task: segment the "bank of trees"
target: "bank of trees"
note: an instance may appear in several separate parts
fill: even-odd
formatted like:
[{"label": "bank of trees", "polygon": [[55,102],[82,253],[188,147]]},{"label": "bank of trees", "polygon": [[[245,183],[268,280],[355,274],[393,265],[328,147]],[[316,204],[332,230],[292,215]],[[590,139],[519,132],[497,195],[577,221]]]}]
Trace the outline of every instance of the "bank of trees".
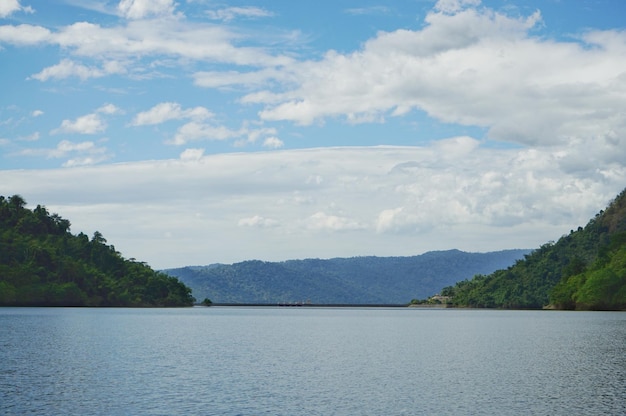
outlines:
[{"label": "bank of trees", "polygon": [[194,300],[189,288],[175,278],[155,271],[144,263],[126,259],[109,244],[100,232],[95,232],[91,238],[82,232],[77,235],[71,234],[69,221],[49,212],[44,206],[38,205],[34,210],[26,209],[26,202],[19,194],[6,198],[0,195],[0,305],[41,306],[191,306]]},{"label": "bank of trees", "polygon": [[557,241],[545,244],[506,270],[499,270],[489,275],[478,275],[470,280],[465,280],[443,289],[442,295],[453,296],[453,303],[458,306],[501,308],[540,308],[548,306],[561,309],[586,309],[621,310],[626,309],[626,189],[604,211],[600,211],[584,228],[579,227]]}]

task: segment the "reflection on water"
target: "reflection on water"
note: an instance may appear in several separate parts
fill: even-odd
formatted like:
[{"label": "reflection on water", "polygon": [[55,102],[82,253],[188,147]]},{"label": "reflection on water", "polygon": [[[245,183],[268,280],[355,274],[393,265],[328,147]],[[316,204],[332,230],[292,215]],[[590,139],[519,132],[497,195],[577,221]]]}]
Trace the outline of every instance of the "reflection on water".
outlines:
[{"label": "reflection on water", "polygon": [[626,414],[626,313],[528,311],[307,308],[210,308],[178,309],[88,309],[0,308],[0,414],[102,415],[259,415],[328,414],[341,415],[463,414],[486,415],[607,415]]}]

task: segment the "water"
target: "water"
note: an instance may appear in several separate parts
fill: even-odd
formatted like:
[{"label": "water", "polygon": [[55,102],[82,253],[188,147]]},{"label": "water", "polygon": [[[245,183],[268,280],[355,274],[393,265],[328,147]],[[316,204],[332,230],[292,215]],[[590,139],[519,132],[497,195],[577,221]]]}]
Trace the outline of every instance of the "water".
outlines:
[{"label": "water", "polygon": [[323,415],[626,415],[626,313],[527,311],[445,310],[418,309],[230,308],[215,307],[178,309],[92,309],[0,308],[0,415]]}]

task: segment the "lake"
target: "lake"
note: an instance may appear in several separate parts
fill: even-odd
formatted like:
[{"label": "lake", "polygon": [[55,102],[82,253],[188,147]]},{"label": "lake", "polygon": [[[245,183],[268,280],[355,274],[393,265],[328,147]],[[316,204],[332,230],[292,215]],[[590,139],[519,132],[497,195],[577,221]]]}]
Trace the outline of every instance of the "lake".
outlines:
[{"label": "lake", "polygon": [[291,308],[199,307],[176,309],[0,308],[0,415],[415,415],[626,415],[626,313],[385,308]]}]

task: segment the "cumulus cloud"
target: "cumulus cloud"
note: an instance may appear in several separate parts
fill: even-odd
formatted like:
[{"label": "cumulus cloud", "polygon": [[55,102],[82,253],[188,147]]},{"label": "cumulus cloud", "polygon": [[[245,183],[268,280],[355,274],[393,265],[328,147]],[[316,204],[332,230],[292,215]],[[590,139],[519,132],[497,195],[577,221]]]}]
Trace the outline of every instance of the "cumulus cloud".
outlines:
[{"label": "cumulus cloud", "polygon": [[96,134],[105,131],[107,127],[107,123],[102,119],[101,114],[109,115],[122,113],[122,110],[111,104],[106,104],[96,110],[96,112],[79,117],[74,120],[67,119],[63,120],[60,127],[51,131],[50,134],[59,134],[63,133],[76,134]]},{"label": "cumulus cloud", "polygon": [[[302,62],[283,68],[284,90],[258,89],[241,98],[243,103],[264,105],[259,118],[268,121],[290,121],[304,125],[339,117],[351,123],[380,122],[389,117],[407,116],[414,108],[441,122],[486,128],[488,138],[531,146],[568,146],[582,141],[590,148],[614,139],[619,144],[612,148],[626,159],[626,146],[626,76],[626,31],[590,31],[571,41],[558,41],[535,36],[533,31],[541,21],[540,12],[514,17],[478,5],[477,1],[448,0],[439,2],[434,10],[427,14],[424,27],[416,30],[403,29],[379,33],[356,51],[348,53],[329,51],[322,59]],[[220,83],[242,83],[255,79],[253,74],[231,74]],[[274,82],[282,77],[271,75]]]},{"label": "cumulus cloud", "polygon": [[185,149],[180,155],[180,159],[183,160],[199,160],[203,157],[204,153],[204,149],[195,148],[191,148],[189,149]]},{"label": "cumulus cloud", "polygon": [[284,142],[278,138],[273,136],[266,138],[263,143],[263,146],[266,147],[274,149],[280,148],[284,146]]},{"label": "cumulus cloud", "polygon": [[380,212],[377,218],[376,223],[376,232],[385,232],[396,228],[397,220],[398,216],[402,213],[404,207],[399,207],[392,209],[386,209]]},{"label": "cumulus cloud", "polygon": [[434,8],[438,11],[445,13],[454,13],[459,11],[465,7],[472,6],[477,6],[481,4],[481,0],[438,0]]},{"label": "cumulus cloud", "polygon": [[168,16],[173,14],[175,9],[175,4],[173,0],[121,0],[118,5],[118,12],[123,16],[129,19],[142,19],[148,17]]},{"label": "cumulus cloud", "polygon": [[15,26],[7,25],[0,26],[0,42],[3,42],[20,46],[41,44],[45,44],[52,41],[52,32],[44,27],[25,24]]},{"label": "cumulus cloud", "polygon": [[[276,130],[272,128],[251,128],[245,125],[238,129],[232,129],[223,125],[217,125],[196,121],[190,121],[178,128],[173,138],[166,143],[177,145],[183,145],[192,141],[205,140],[219,140],[238,139],[235,145],[239,147],[243,146],[249,143],[254,143],[259,137],[267,135],[275,134]],[[274,140],[269,143],[278,144]]]},{"label": "cumulus cloud", "polygon": [[34,117],[38,117],[44,114],[45,113],[41,110],[34,110],[33,112],[32,110],[31,116]]},{"label": "cumulus cloud", "polygon": [[253,215],[255,216],[240,219],[237,223],[239,227],[259,227],[263,228],[272,227],[276,227],[279,225],[279,221],[269,218],[265,218],[259,215]]},{"label": "cumulus cloud", "polygon": [[106,124],[97,113],[92,113],[77,118],[73,121],[68,119],[63,120],[60,127],[51,131],[51,134],[69,133],[72,134],[76,133],[79,134],[94,134],[103,132],[106,128]]},{"label": "cumulus cloud", "polygon": [[[261,137],[270,137],[277,133],[275,128],[255,127],[250,127],[248,122],[244,122],[241,128],[235,129],[209,122],[208,120],[214,118],[214,113],[202,106],[184,109],[179,103],[171,102],[164,102],[158,104],[146,111],[138,113],[132,120],[131,125],[136,126],[155,125],[174,120],[182,120],[186,122],[178,128],[173,138],[166,142],[170,144],[180,145],[199,140],[217,140],[240,139],[236,144],[240,146],[249,143],[253,143]],[[267,142],[268,146],[272,145],[279,146],[278,138]]]},{"label": "cumulus cloud", "polygon": [[87,66],[68,59],[63,59],[60,63],[43,69],[43,70],[36,74],[31,75],[29,78],[38,80],[44,82],[53,79],[63,79],[74,76],[84,80],[92,78],[98,78],[114,74],[122,74],[126,72],[126,70],[122,64],[116,61],[112,61],[104,63],[101,68]]},{"label": "cumulus cloud", "polygon": [[108,160],[111,156],[106,147],[100,146],[96,143],[92,141],[74,142],[66,140],[62,140],[53,148],[38,148],[24,149],[18,153],[22,156],[31,156],[44,157],[50,159],[55,159],[70,158],[62,164],[65,167],[70,167],[90,165],[102,162]]},{"label": "cumulus cloud", "polygon": [[224,126],[215,126],[204,123],[192,121],[181,126],[177,131],[173,139],[170,143],[177,145],[182,145],[189,142],[203,139],[206,140],[223,140],[238,137],[239,133]]},{"label": "cumulus cloud", "polygon": [[4,18],[18,11],[22,11],[28,13],[33,13],[34,11],[33,7],[27,6],[25,7],[20,4],[19,0],[4,0],[0,2],[0,18]]},{"label": "cumulus cloud", "polygon": [[110,115],[115,114],[119,114],[123,113],[123,110],[122,110],[118,107],[112,104],[105,104],[96,110],[96,112]]},{"label": "cumulus cloud", "polygon": [[138,113],[134,118],[131,124],[135,126],[150,125],[160,124],[171,120],[190,119],[200,121],[211,118],[215,115],[212,112],[205,108],[200,106],[193,108],[183,109],[179,103],[173,102],[164,102],[158,104],[146,111]]},{"label": "cumulus cloud", "polygon": [[245,7],[231,7],[215,10],[208,10],[206,13],[210,19],[228,22],[237,18],[256,18],[273,16],[274,13],[258,7],[249,6]]}]

